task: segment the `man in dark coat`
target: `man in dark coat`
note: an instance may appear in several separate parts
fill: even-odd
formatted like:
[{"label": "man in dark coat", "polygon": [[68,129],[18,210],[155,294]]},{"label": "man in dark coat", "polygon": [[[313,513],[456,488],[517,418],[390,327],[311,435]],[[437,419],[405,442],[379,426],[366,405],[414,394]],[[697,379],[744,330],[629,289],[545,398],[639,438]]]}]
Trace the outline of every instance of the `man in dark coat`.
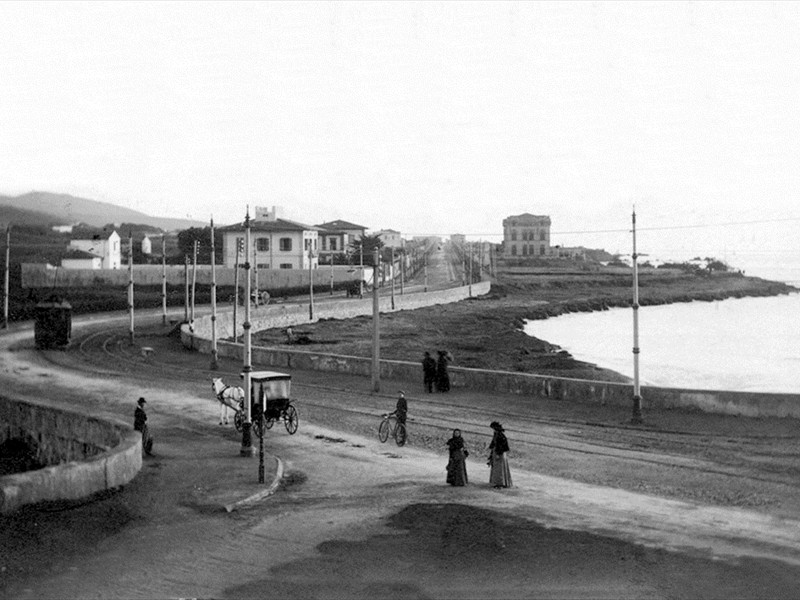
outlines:
[{"label": "man in dark coat", "polygon": [[405,425],[408,411],[407,402],[404,395],[404,391],[400,391],[396,406],[394,413],[397,418],[398,422]]},{"label": "man in dark coat", "polygon": [[432,358],[429,352],[425,351],[423,361],[422,359],[422,364],[424,379],[424,388],[430,394],[433,390],[433,385],[436,378],[436,373],[437,367],[436,360]]},{"label": "man in dark coat", "polygon": [[147,423],[147,416],[144,407],[146,400],[142,397],[141,396],[137,402],[137,404],[134,415],[134,430],[141,432],[142,438],[142,447],[146,454],[151,455],[152,445],[152,437],[149,435]]}]

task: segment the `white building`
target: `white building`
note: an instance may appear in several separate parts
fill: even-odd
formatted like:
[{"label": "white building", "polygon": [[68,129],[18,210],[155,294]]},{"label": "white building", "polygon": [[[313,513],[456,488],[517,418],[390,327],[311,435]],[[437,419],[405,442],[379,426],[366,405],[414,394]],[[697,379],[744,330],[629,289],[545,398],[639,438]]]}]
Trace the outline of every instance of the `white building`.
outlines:
[{"label": "white building", "polygon": [[[319,241],[319,228],[284,219],[278,218],[275,210],[270,211],[262,207],[256,207],[255,212],[256,216],[250,220],[250,232],[251,246],[247,254],[252,266],[257,265],[257,269],[318,269]],[[237,247],[244,250],[245,225],[243,223],[220,228],[223,238],[223,266],[234,267],[237,259]],[[244,254],[239,254],[239,265],[246,261]]]},{"label": "white building", "polygon": [[[62,264],[66,268],[88,268],[117,269],[121,268],[121,248],[120,237],[116,231],[114,231],[105,239],[98,235],[90,240],[71,240],[69,244],[68,251],[75,250],[81,251],[96,258],[100,258],[100,266],[96,267],[92,266],[68,267]],[[86,256],[79,259],[83,264],[88,264]],[[96,264],[96,261],[91,261],[91,264]]]},{"label": "white building", "polygon": [[364,237],[366,231],[366,227],[341,220],[337,220],[328,222],[315,226],[319,229],[320,244],[320,248],[323,253],[345,254],[350,243]]},{"label": "white building", "polygon": [[401,237],[401,233],[398,231],[390,229],[376,231],[375,233],[387,248],[403,248],[403,241]]},{"label": "white building", "polygon": [[142,239],[141,246],[141,251],[143,255],[150,255],[152,252],[152,243],[149,237],[147,235]]}]

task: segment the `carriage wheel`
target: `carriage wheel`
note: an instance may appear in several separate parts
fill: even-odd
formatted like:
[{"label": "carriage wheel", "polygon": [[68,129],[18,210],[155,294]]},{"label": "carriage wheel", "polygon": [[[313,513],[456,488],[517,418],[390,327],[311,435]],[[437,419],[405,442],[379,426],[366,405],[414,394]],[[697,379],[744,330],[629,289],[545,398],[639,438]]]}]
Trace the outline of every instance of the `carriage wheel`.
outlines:
[{"label": "carriage wheel", "polygon": [[296,408],[290,405],[287,409],[284,416],[285,426],[289,434],[293,434],[297,431],[299,423],[299,419]]},{"label": "carriage wheel", "polygon": [[234,422],[235,428],[237,432],[241,432],[243,427],[244,420],[244,416],[242,411],[237,411],[234,416]]},{"label": "carriage wheel", "polygon": [[379,440],[383,443],[387,441],[389,434],[389,423],[388,419],[383,419],[380,424],[378,431]]},{"label": "carriage wheel", "polygon": [[264,422],[266,429],[271,429],[275,422],[275,419],[266,416],[266,413],[264,417]]},{"label": "carriage wheel", "polygon": [[398,446],[403,446],[406,442],[407,438],[407,434],[406,427],[399,422],[395,431],[395,441]]}]

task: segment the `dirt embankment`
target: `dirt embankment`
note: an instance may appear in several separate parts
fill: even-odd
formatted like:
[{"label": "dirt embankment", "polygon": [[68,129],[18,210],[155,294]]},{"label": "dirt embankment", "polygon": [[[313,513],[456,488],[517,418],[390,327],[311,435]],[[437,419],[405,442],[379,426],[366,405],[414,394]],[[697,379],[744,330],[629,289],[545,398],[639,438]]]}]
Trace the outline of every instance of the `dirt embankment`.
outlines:
[{"label": "dirt embankment", "polygon": [[[424,351],[449,350],[454,356],[454,366],[492,369],[614,381],[629,381],[624,376],[577,360],[554,344],[526,335],[522,330],[526,320],[542,319],[567,313],[606,310],[613,307],[630,307],[632,303],[632,281],[630,276],[598,273],[580,274],[561,274],[501,276],[493,285],[489,295],[452,304],[382,315],[380,320],[381,358],[419,362]],[[639,301],[642,306],[694,301],[710,301],[751,296],[771,296],[798,291],[789,285],[736,274],[717,274],[706,276],[671,273],[662,274],[655,270],[639,273]],[[346,320],[329,319],[295,329],[296,334],[307,335],[310,343],[306,348],[328,352],[367,357],[371,356],[372,317],[360,317]],[[284,330],[269,330],[256,334],[254,343],[272,346],[287,344]]]}]

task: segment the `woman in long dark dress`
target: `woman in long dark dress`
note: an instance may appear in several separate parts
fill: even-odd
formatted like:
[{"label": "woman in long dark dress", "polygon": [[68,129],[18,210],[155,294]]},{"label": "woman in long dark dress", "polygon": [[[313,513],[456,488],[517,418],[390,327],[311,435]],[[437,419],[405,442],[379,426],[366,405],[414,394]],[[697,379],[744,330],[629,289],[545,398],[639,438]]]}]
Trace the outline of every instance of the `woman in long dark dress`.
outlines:
[{"label": "woman in long dark dress", "polygon": [[446,482],[453,486],[465,486],[468,482],[465,460],[469,453],[464,446],[464,442],[459,429],[455,429],[451,437],[446,443],[449,450],[449,461],[447,467],[447,473]]},{"label": "woman in long dark dress", "polygon": [[507,454],[509,450],[509,445],[502,426],[499,422],[494,421],[489,425],[494,431],[494,435],[489,447],[491,453],[489,457],[489,464],[491,468],[490,477],[490,485],[496,488],[507,487],[511,487],[512,483],[510,471],[507,458]]}]

